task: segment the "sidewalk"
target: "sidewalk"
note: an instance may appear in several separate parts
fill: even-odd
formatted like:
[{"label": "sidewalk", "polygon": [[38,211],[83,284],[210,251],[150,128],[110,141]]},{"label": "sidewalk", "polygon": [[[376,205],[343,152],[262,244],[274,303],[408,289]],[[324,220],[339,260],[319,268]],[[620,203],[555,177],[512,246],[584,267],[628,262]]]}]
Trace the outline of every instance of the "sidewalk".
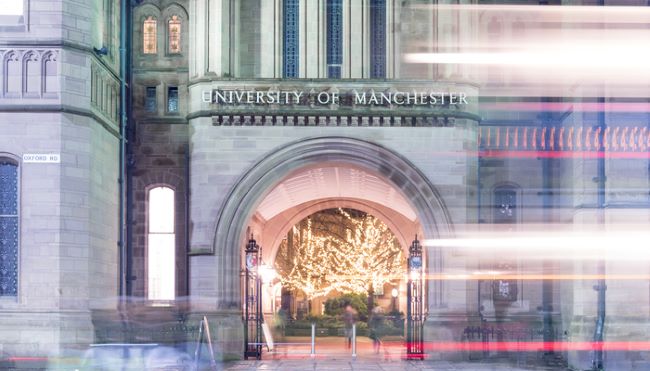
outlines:
[{"label": "sidewalk", "polygon": [[271,352],[264,351],[262,361],[251,360],[231,362],[220,365],[223,370],[262,370],[293,371],[318,370],[331,371],[447,371],[465,370],[470,371],[553,371],[557,370],[564,371],[568,369],[524,365],[516,366],[503,362],[490,361],[462,362],[405,360],[405,349],[402,340],[383,342],[379,355],[375,353],[370,339],[363,337],[357,338],[357,358],[352,358],[351,350],[347,348],[344,338],[331,337],[317,338],[316,345],[316,353],[313,358],[310,354],[310,337],[289,337],[284,339],[283,343],[275,344],[275,349]]},{"label": "sidewalk", "polygon": [[228,371],[241,370],[245,371],[252,370],[301,371],[309,370],[320,371],[403,371],[455,371],[459,370],[468,371],[527,371],[536,370],[536,371],[567,370],[565,369],[536,367],[526,368],[519,368],[515,366],[503,364],[488,364],[461,362],[463,363],[420,361],[405,361],[401,360],[393,361],[383,361],[363,359],[354,360],[332,359],[307,359],[303,360],[273,360],[251,361],[240,361],[223,365],[223,369]]}]

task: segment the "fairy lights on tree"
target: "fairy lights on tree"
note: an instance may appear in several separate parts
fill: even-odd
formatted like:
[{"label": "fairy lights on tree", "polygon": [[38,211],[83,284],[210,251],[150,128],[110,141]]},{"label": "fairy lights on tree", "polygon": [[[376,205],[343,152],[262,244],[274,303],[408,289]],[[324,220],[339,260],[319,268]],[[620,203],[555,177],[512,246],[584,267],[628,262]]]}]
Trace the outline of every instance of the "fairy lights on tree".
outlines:
[{"label": "fairy lights on tree", "polygon": [[346,293],[362,293],[382,287],[386,283],[399,280],[405,272],[405,260],[402,249],[390,229],[382,222],[373,216],[354,210],[332,209],[319,212],[302,221],[292,228],[286,241],[282,243],[276,259],[276,266],[280,274],[283,287],[302,291],[308,299],[327,296],[331,292]]}]

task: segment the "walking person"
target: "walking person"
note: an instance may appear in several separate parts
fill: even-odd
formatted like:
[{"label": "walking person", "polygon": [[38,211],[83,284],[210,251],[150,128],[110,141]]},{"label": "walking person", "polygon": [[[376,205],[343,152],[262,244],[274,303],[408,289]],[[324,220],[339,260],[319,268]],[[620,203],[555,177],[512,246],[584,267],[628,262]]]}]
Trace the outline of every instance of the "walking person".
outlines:
[{"label": "walking person", "polygon": [[351,350],[352,344],[352,330],[356,320],[356,316],[357,312],[348,302],[345,307],[343,314],[343,319],[345,326],[345,335],[347,339],[347,348]]},{"label": "walking person", "polygon": [[370,337],[373,341],[373,347],[375,354],[379,354],[380,349],[381,345],[381,340],[383,328],[384,317],[382,311],[381,307],[375,307],[372,311],[369,321]]}]

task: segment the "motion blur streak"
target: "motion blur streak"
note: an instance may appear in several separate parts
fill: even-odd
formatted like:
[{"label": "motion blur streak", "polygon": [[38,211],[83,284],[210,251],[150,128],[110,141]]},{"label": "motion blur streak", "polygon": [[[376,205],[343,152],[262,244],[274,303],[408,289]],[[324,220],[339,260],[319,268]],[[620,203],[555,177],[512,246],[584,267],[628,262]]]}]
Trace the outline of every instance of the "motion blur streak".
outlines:
[{"label": "motion blur streak", "polygon": [[430,247],[454,248],[454,253],[463,253],[492,256],[497,254],[514,256],[524,259],[584,260],[589,261],[604,259],[611,261],[650,261],[650,249],[646,246],[650,240],[650,231],[631,231],[586,231],[576,232],[570,231],[554,233],[550,232],[518,232],[510,231],[501,233],[495,232],[486,232],[478,236],[472,236],[449,239],[429,239],[424,241],[424,245]]},{"label": "motion blur streak", "polygon": [[546,152],[516,151],[503,151],[495,150],[493,151],[480,151],[479,156],[486,158],[554,158],[567,158],[590,159],[602,158],[623,159],[650,159],[650,152],[600,152],[578,151],[550,151]]},{"label": "motion blur streak", "polygon": [[[409,45],[402,57],[404,64],[425,64],[436,65],[442,71],[462,71],[470,80],[480,84],[484,95],[523,97],[550,96],[564,96],[603,97],[603,83],[608,86],[607,95],[622,98],[647,98],[650,73],[647,63],[650,58],[650,31],[647,27],[650,22],[650,7],[634,6],[619,7],[615,6],[557,6],[438,4],[415,6],[415,8],[430,12],[440,19],[465,19],[478,20],[495,18],[501,20],[490,23],[478,33],[472,34],[459,29],[452,35],[437,42],[433,48],[426,40],[415,41]],[[502,25],[509,22],[518,26],[511,32],[505,32]],[[508,81],[517,81],[515,85],[508,85]]]},{"label": "motion blur streak", "polygon": [[[409,63],[459,64],[476,64],[508,66],[534,66],[540,68],[555,70],[559,67],[582,69],[600,69],[605,70],[610,69],[631,68],[636,69],[637,73],[650,74],[645,61],[650,60],[650,50],[639,49],[637,44],[625,44],[625,35],[620,39],[614,39],[604,40],[607,46],[584,46],[592,40],[577,39],[571,40],[571,44],[563,47],[548,47],[544,45],[530,45],[529,50],[513,52],[478,53],[474,52],[454,53],[410,53],[405,56],[405,61]],[[650,40],[650,32],[644,37]]]},{"label": "motion blur streak", "polygon": [[455,281],[456,280],[493,280],[497,279],[502,280],[570,280],[596,280],[600,279],[615,280],[650,280],[650,274],[607,274],[603,275],[595,274],[503,274],[497,272],[489,274],[476,273],[468,274],[445,274],[427,275],[425,279],[430,280]]},{"label": "motion blur streak", "polygon": [[425,343],[425,349],[431,351],[515,351],[519,352],[540,351],[590,351],[594,350],[617,351],[645,351],[650,350],[650,341],[633,341],[629,342],[621,341],[589,342],[567,342],[563,341],[551,342],[529,342],[525,341],[483,342],[480,341],[476,342],[433,342]]}]

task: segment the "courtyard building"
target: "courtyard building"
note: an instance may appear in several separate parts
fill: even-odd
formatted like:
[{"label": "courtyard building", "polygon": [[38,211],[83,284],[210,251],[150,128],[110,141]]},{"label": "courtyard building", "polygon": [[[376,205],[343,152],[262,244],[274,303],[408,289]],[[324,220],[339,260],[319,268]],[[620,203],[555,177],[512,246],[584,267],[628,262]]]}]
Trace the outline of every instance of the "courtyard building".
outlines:
[{"label": "courtyard building", "polygon": [[[521,353],[474,348],[471,343],[552,344],[551,348],[527,350],[541,362],[584,369],[596,365],[640,370],[649,365],[647,335],[650,330],[649,256],[639,247],[650,223],[649,74],[632,59],[576,66],[574,60],[599,48],[562,48],[567,40],[614,42],[616,36],[632,42],[646,34],[650,8],[638,1],[519,1],[313,0],[14,0],[23,4],[0,16],[0,340],[0,360],[15,357],[63,357],[98,344],[166,344],[193,355],[199,333],[219,360],[242,359],[250,331],[251,291],[260,305],[255,314],[269,325],[282,314],[295,321],[331,314],[331,303],[344,294],[363,294],[369,317],[374,305],[407,321],[413,307],[413,282],[418,282],[425,359],[442,362],[521,361]],[[313,267],[346,256],[371,243],[328,239],[315,228],[337,220],[331,231],[345,235],[344,223],[386,233],[381,246],[394,246],[395,267],[367,277],[368,288],[352,285],[353,277],[314,270],[290,286],[289,275],[298,256],[329,256],[309,263]],[[261,269],[258,291],[248,289],[251,268]],[[421,246],[421,266],[414,265],[414,247]]]}]

